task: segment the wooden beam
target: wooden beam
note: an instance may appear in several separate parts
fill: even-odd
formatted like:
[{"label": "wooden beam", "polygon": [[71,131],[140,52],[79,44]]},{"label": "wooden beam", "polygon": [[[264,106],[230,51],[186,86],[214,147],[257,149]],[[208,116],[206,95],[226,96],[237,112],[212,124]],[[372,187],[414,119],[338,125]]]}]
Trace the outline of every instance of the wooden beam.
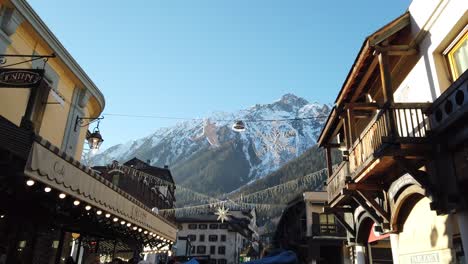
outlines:
[{"label": "wooden beam", "polygon": [[373,112],[360,110],[359,111],[355,111],[353,112],[354,118],[369,118],[373,116],[374,114]]},{"label": "wooden beam", "polygon": [[410,24],[410,17],[408,13],[406,13],[401,17],[392,22],[388,25],[383,30],[379,30],[379,34],[375,35],[375,32],[374,34],[369,41],[370,46],[375,46],[386,40],[391,36],[404,28]]},{"label": "wooden beam", "polygon": [[380,186],[376,184],[372,184],[356,183],[347,183],[346,186],[347,189],[350,190],[370,191],[381,191],[383,190],[383,186]]},{"label": "wooden beam", "polygon": [[328,178],[330,178],[333,174],[332,159],[331,155],[331,151],[329,147],[326,147],[325,151],[326,153],[327,168],[328,172]]},{"label": "wooden beam", "polygon": [[354,194],[354,195],[351,196],[356,202],[357,203],[369,214],[371,218],[376,224],[380,224],[383,223],[383,218],[376,214],[376,213],[374,209],[370,207],[369,206],[363,198],[359,195]]},{"label": "wooden beam", "polygon": [[393,97],[393,93],[391,77],[388,55],[387,52],[380,52],[378,55],[380,74],[382,85],[382,89],[384,97],[384,100],[386,104],[388,103],[393,104],[394,100]]},{"label": "wooden beam", "polygon": [[354,94],[351,99],[351,102],[354,102],[360,95],[364,89],[368,81],[375,69],[378,64],[378,62],[377,58],[374,57],[366,72],[362,78],[354,93]]},{"label": "wooden beam", "polygon": [[354,103],[350,103],[347,107],[354,110],[376,110],[382,107],[377,103],[360,103],[352,102]]},{"label": "wooden beam", "polygon": [[351,148],[352,144],[349,133],[349,125],[348,118],[346,117],[344,117],[343,122],[344,127],[343,132],[344,130],[344,137],[347,149],[349,150]]},{"label": "wooden beam", "polygon": [[418,51],[415,49],[409,49],[411,50],[401,51],[389,51],[386,53],[390,56],[409,56],[418,54]]},{"label": "wooden beam", "polygon": [[384,210],[375,200],[363,191],[357,190],[356,192],[368,203],[372,206],[372,207],[380,216],[386,220],[386,222],[390,222],[390,217],[389,213]]},{"label": "wooden beam", "polygon": [[[347,110],[347,114],[348,126],[349,132],[348,130],[350,140],[350,144],[354,143],[354,141],[356,137],[356,132],[355,128],[354,115],[352,111],[348,108]],[[350,147],[347,148],[350,149]]]},{"label": "wooden beam", "polygon": [[335,217],[335,218],[350,234],[354,237],[356,237],[355,229],[353,228],[347,223],[343,217],[343,216],[336,212],[332,212],[332,213]]},{"label": "wooden beam", "polygon": [[391,45],[383,46],[377,45],[374,47],[377,51],[381,52],[386,51],[407,51],[413,49],[413,48],[408,45]]},{"label": "wooden beam", "polygon": [[[378,56],[379,59],[380,73],[382,85],[382,89],[384,97],[384,105],[388,108],[394,104],[393,91],[391,78],[391,74],[389,66],[388,54],[385,52],[381,52]],[[393,138],[395,137],[396,129],[396,125],[393,109],[389,109],[388,117],[389,121],[388,120],[389,126],[389,136]]]},{"label": "wooden beam", "polygon": [[432,191],[432,187],[430,181],[428,173],[424,171],[422,171],[414,167],[406,158],[400,157],[395,157],[394,159],[396,160],[398,165],[405,171],[409,173],[423,188],[430,192]]}]

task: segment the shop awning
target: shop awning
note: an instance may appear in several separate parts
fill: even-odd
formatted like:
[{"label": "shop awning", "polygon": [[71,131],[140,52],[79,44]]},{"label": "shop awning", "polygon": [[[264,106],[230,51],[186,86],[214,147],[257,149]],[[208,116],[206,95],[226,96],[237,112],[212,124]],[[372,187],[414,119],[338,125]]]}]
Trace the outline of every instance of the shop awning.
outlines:
[{"label": "shop awning", "polygon": [[143,204],[127,193],[126,193],[98,174],[58,149],[49,142],[41,138],[37,138],[32,147],[24,173],[36,181],[40,182],[64,193],[96,208],[103,211],[103,218],[106,213],[112,214],[112,217],[116,217],[142,229],[150,233],[157,235],[164,239],[175,241],[176,237],[176,226],[161,216],[156,214]]}]

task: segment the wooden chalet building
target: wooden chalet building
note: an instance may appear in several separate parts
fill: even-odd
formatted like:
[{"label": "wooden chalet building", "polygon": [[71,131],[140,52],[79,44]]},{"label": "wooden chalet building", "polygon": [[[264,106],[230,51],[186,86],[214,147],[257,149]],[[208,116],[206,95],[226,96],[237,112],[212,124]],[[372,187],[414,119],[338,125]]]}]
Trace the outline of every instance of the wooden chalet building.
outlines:
[{"label": "wooden chalet building", "polygon": [[[328,203],[328,213],[346,213],[348,241],[354,263],[443,263],[462,263],[468,256],[468,110],[468,1],[414,0],[408,11],[366,38],[342,87],[318,141],[319,145],[327,151],[329,177],[327,181]],[[337,167],[332,167],[331,156],[332,149],[342,150],[343,160]],[[375,255],[377,251],[387,256],[391,253],[391,258],[380,259]]]},{"label": "wooden chalet building", "polygon": [[[131,195],[140,200],[144,204],[155,212],[159,214],[160,210],[173,209],[175,202],[175,186],[173,178],[168,167],[161,168],[149,165],[149,161],[145,162],[137,158],[134,158],[120,165],[116,160],[107,166],[97,166],[92,168],[100,173],[100,175]],[[175,215],[173,210],[168,210],[163,216],[175,223]]]}]

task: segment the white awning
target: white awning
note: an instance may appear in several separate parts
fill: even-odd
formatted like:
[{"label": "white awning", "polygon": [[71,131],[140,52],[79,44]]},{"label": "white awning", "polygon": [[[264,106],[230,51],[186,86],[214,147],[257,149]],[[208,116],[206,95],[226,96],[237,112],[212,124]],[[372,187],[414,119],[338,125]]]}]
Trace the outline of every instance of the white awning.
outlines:
[{"label": "white awning", "polygon": [[118,188],[110,182],[79,162],[68,156],[45,140],[39,138],[38,142],[34,142],[28,160],[24,173],[36,181],[41,182],[68,195],[103,211],[102,217],[107,213],[119,218],[119,221],[123,220],[132,224],[132,227],[137,226],[148,233],[152,233],[174,242],[176,238],[176,226],[164,218],[154,213],[147,207],[130,195]]}]

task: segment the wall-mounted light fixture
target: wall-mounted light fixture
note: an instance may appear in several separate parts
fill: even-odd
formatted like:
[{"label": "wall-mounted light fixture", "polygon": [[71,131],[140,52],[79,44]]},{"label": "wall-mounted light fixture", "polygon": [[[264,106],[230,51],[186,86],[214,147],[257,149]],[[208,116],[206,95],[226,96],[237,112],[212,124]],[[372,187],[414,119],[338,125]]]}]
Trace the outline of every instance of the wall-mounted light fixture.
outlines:
[{"label": "wall-mounted light fixture", "polygon": [[[86,139],[87,141],[90,149],[93,150],[98,150],[103,141],[104,141],[101,134],[100,133],[99,128],[100,120],[104,119],[104,117],[81,117],[77,116],[75,123],[75,129],[74,127],[75,132],[77,131],[78,127],[84,127],[96,121],[98,122],[92,133],[87,132]],[[85,124],[84,120],[91,120]]]}]

